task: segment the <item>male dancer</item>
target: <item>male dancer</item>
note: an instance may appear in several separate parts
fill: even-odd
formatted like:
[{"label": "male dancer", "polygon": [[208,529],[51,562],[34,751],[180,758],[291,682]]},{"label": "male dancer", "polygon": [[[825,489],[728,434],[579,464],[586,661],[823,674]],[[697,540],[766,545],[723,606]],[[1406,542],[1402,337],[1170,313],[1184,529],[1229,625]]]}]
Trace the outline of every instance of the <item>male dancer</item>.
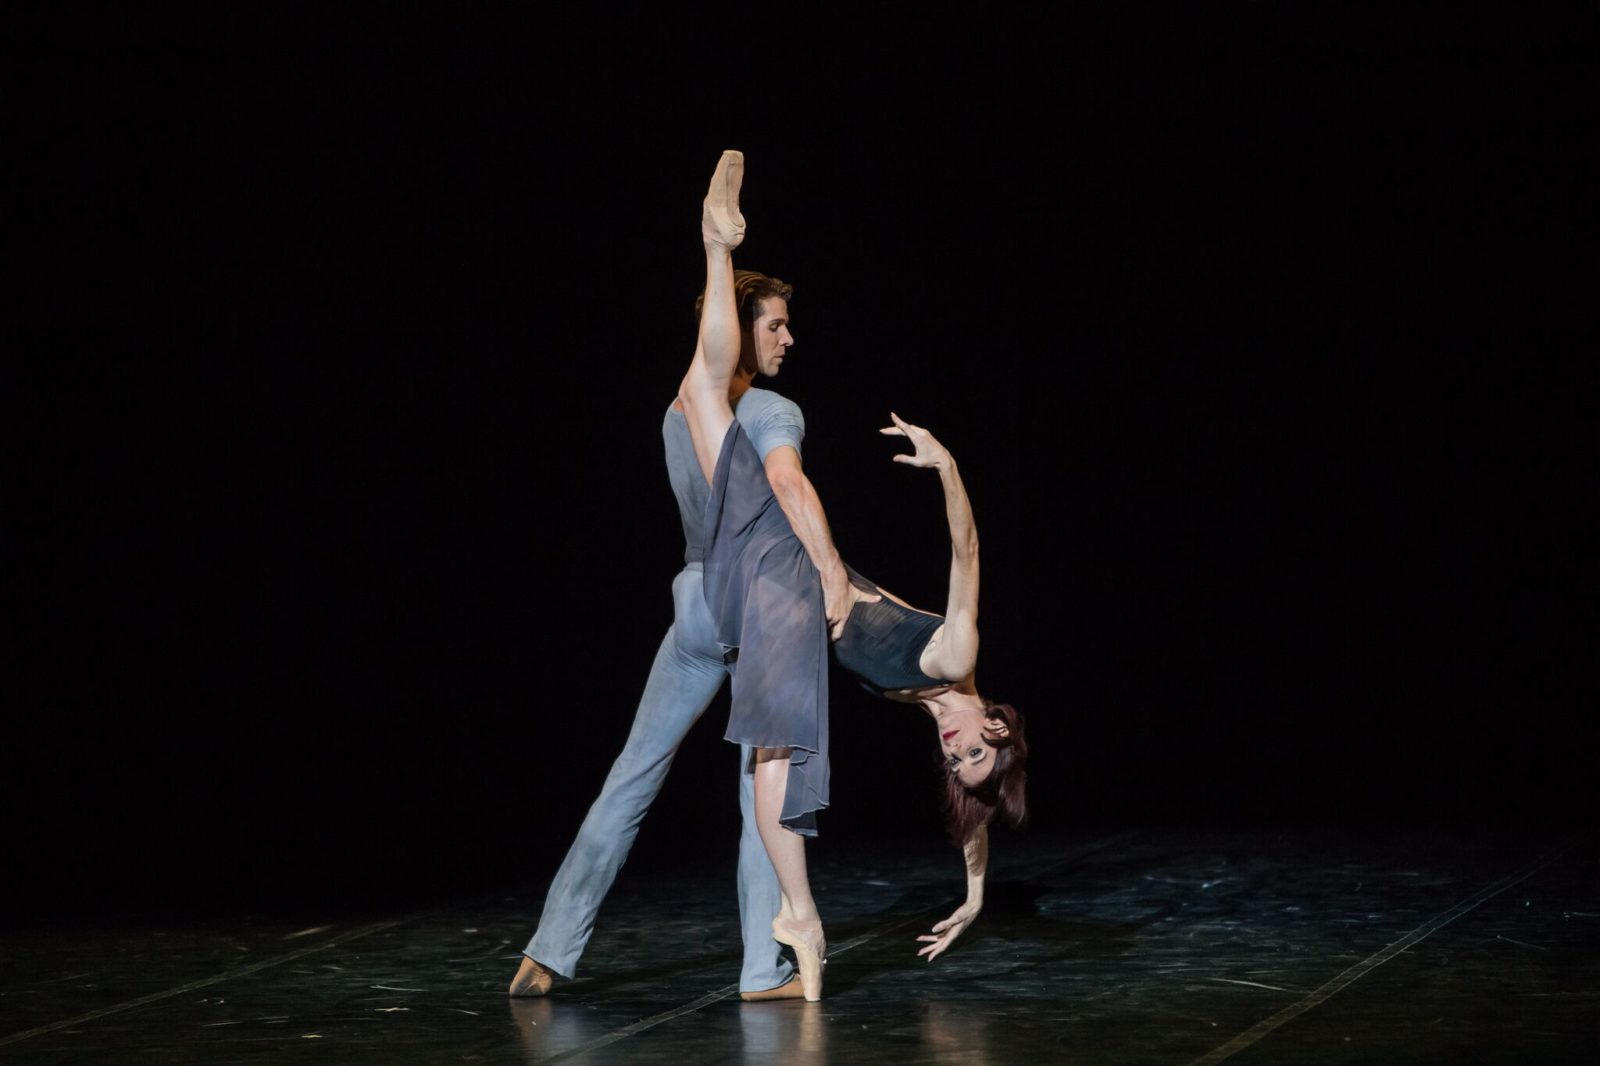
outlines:
[{"label": "male dancer", "polygon": [[[541,996],[550,990],[554,975],[572,978],[601,903],[626,858],[642,818],[661,787],[678,746],[729,675],[702,592],[703,514],[709,490],[696,458],[683,413],[675,402],[664,417],[663,433],[668,469],[686,539],[685,566],[673,581],[674,619],[657,653],[629,737],[552,884],[539,925],[509,990],[511,996]],[[760,454],[775,496],[822,578],[826,614],[833,634],[842,626],[851,602],[849,580],[832,540],[819,498],[802,469],[799,448],[804,430],[802,412],[790,400],[751,385],[756,373],[775,377],[794,340],[787,323],[791,285],[752,271],[736,271],[735,286],[743,335],[740,366],[728,390],[735,415]],[[780,906],[779,884],[757,830],[749,749],[740,748],[739,792],[743,820],[737,878],[744,951],[740,982],[742,1000],[800,998],[800,982],[770,931]]]}]

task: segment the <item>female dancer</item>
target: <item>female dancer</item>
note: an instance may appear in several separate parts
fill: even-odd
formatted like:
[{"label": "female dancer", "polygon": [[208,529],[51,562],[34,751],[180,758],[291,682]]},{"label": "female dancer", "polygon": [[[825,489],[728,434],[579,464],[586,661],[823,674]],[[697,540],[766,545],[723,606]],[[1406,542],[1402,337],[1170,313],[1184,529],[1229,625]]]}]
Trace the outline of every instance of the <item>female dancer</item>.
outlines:
[{"label": "female dancer", "polygon": [[968,885],[968,899],[952,916],[936,924],[918,954],[932,961],[962,933],[981,911],[988,842],[987,826],[997,813],[1013,827],[1025,823],[1027,747],[1023,717],[1014,707],[985,700],[976,689],[978,577],[978,541],[970,504],[953,455],[929,432],[890,413],[893,424],[879,432],[908,438],[914,453],[894,455],[894,461],[939,472],[952,542],[952,560],[945,617],[921,611],[848,569],[853,588],[860,593],[834,646],[835,659],[870,691],[896,702],[920,704],[934,721],[947,774],[942,795],[949,835],[964,851]]},{"label": "female dancer", "polygon": [[[754,770],[758,827],[783,890],[783,907],[773,926],[775,939],[795,947],[806,999],[820,998],[824,938],[806,874],[803,835],[814,835],[814,813],[827,805],[826,624],[817,574],[772,496],[759,458],[733,417],[726,390],[739,358],[742,333],[735,304],[731,252],[743,239],[744,221],[737,204],[743,161],[740,152],[724,152],[704,204],[702,231],[707,260],[707,279],[697,350],[679,391],[697,456],[711,487],[704,589],[723,643],[737,654],[728,739],[757,748]],[[1015,825],[1025,819],[1025,743],[1020,716],[1011,707],[983,701],[973,683],[977,646],[977,538],[969,504],[952,456],[929,432],[892,416],[896,424],[882,432],[909,438],[915,451],[895,459],[940,472],[954,547],[947,618],[916,610],[852,572],[850,611],[836,647],[841,664],[886,698],[920,703],[934,720],[949,772],[946,801],[952,837],[966,849],[968,902],[926,936],[921,954],[932,960],[967,927],[981,907],[989,821],[997,810]]]},{"label": "female dancer", "polygon": [[753,747],[756,825],[780,883],[782,908],[773,922],[773,938],[794,947],[806,999],[819,1000],[825,941],[807,876],[803,836],[815,835],[815,813],[828,803],[827,724],[827,626],[819,576],[768,486],[760,457],[733,415],[727,394],[743,346],[730,252],[743,240],[744,223],[736,202],[742,175],[742,154],[725,151],[713,177],[701,221],[707,273],[697,348],[678,392],[697,458],[711,488],[707,504],[704,591],[721,642],[735,657],[727,740]]}]

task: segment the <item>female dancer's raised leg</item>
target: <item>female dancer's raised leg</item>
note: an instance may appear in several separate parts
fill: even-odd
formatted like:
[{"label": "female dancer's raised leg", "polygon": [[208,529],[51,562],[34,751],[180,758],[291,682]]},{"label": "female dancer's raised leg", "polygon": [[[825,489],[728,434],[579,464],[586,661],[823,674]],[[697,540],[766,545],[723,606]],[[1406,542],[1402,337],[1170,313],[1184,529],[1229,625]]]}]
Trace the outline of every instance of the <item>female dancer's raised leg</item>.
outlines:
[{"label": "female dancer's raised leg", "polygon": [[[696,353],[679,391],[696,454],[708,483],[712,482],[723,441],[734,420],[727,393],[739,360],[743,332],[738,318],[731,254],[744,237],[744,220],[738,209],[738,194],[742,183],[743,155],[737,151],[723,152],[703,205],[702,233],[706,256],[707,277]],[[809,886],[803,837],[779,824],[787,788],[790,750],[766,748],[755,751],[755,799],[758,831],[777,874],[783,897],[783,909],[773,923],[774,939],[794,947],[806,999],[820,1000],[822,962],[825,950],[822,927]]]},{"label": "female dancer's raised leg", "polygon": [[708,484],[712,481],[723,440],[734,420],[728,394],[741,352],[742,334],[737,312],[731,253],[744,239],[744,220],[738,209],[738,194],[742,181],[743,159],[741,152],[725,150],[715,171],[703,206],[702,233],[707,273],[697,345],[691,365],[680,386],[679,393],[696,453]]}]

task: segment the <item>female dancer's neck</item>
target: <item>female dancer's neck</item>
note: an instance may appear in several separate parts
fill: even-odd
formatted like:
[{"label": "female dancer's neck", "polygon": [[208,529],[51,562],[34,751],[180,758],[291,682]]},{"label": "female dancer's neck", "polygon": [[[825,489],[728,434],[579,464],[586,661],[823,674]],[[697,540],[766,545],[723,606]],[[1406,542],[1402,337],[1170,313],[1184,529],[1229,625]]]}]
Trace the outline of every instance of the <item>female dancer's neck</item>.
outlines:
[{"label": "female dancer's neck", "polygon": [[983,708],[983,702],[969,678],[967,681],[953,685],[929,695],[919,696],[918,701],[926,712],[937,720],[941,720],[948,715],[981,712]]}]

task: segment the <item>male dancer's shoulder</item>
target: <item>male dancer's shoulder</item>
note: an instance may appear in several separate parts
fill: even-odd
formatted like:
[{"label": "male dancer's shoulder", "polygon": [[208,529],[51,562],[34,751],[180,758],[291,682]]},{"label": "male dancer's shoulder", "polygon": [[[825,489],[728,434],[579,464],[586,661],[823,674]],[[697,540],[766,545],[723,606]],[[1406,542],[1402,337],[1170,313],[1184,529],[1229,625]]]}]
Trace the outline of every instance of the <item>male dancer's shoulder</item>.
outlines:
[{"label": "male dancer's shoulder", "polygon": [[763,461],[773,449],[785,445],[800,451],[805,432],[804,418],[799,406],[787,398],[770,390],[751,387],[742,395],[735,409],[735,415]]}]

